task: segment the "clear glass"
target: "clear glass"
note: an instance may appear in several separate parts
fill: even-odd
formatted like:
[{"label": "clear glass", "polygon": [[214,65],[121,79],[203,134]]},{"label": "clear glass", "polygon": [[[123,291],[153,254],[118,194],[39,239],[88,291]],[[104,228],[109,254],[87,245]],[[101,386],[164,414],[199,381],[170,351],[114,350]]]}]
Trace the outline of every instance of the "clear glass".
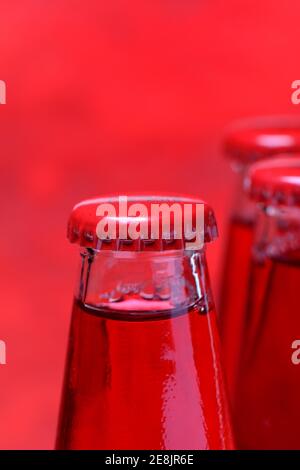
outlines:
[{"label": "clear glass", "polygon": [[219,355],[219,348],[214,305],[211,293],[204,249],[200,252],[167,251],[161,252],[120,252],[85,250],[82,254],[79,286],[75,295],[57,441],[57,449],[232,449],[232,439]]},{"label": "clear glass", "polygon": [[244,329],[246,303],[247,303],[248,280],[250,269],[251,249],[253,242],[253,230],[256,217],[256,211],[254,203],[247,196],[243,188],[243,183],[247,170],[247,166],[235,165],[234,169],[237,175],[237,184],[233,210],[230,218],[223,270],[218,320],[221,339],[222,353],[230,401],[233,403],[235,399],[234,394],[240,355],[242,347],[242,336]]},{"label": "clear glass", "polygon": [[247,312],[243,340],[243,351],[236,386],[233,416],[238,448],[245,449],[300,449],[300,439],[298,429],[300,417],[299,397],[300,381],[300,369],[292,363],[293,341],[299,339],[300,327],[300,302],[299,297],[300,275],[300,209],[277,209],[269,207],[260,211],[255,233],[255,240],[252,255],[251,272],[249,280]]}]

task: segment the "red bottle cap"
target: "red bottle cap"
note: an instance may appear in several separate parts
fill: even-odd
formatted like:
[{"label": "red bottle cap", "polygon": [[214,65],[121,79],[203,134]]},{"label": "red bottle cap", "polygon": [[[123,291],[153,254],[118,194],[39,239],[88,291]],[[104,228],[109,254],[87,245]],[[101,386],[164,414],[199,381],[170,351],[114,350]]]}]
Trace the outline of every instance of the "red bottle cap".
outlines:
[{"label": "red bottle cap", "polygon": [[[201,239],[202,243],[214,240],[218,235],[216,220],[212,208],[202,200],[191,197],[167,196],[114,196],[110,197],[102,197],[83,201],[75,206],[71,213],[68,225],[68,238],[73,243],[77,243],[82,246],[99,250],[104,249],[116,251],[158,251],[180,249],[186,249],[187,245]],[[171,217],[168,218],[168,207],[170,210],[173,204],[176,208],[176,217],[171,209]],[[105,231],[110,229],[105,240],[102,231],[105,225]],[[158,204],[163,211],[157,212]],[[169,225],[165,225],[165,220],[169,220]],[[136,232],[136,224],[140,224]]]},{"label": "red bottle cap", "polygon": [[300,154],[296,154],[292,157],[288,156],[284,156],[255,163],[250,168],[247,176],[245,180],[245,188],[251,198],[259,202],[265,203],[269,205],[284,206],[300,206]]},{"label": "red bottle cap", "polygon": [[254,162],[260,159],[271,157],[277,154],[300,152],[300,118],[292,116],[276,116],[272,117],[259,118],[242,121],[238,124],[233,126],[229,129],[224,141],[223,147],[226,155],[231,159],[246,165]]}]

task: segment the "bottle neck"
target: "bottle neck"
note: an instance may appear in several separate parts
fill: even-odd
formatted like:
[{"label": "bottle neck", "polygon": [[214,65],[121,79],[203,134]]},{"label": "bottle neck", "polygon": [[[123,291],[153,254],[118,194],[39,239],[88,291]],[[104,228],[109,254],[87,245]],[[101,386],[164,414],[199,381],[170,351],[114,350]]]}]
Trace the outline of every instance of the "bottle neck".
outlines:
[{"label": "bottle neck", "polygon": [[197,305],[204,314],[213,308],[213,304],[204,249],[196,252],[179,251],[159,252],[122,252],[89,250],[82,251],[79,285],[76,294],[77,299],[88,308],[93,309],[95,313],[124,318],[128,317],[136,319],[140,319],[173,315],[184,311]]},{"label": "bottle neck", "polygon": [[296,208],[265,206],[261,206],[258,212],[254,238],[253,255],[257,261],[263,261],[266,257],[280,259],[292,262],[300,261],[300,209]]},{"label": "bottle neck", "polygon": [[249,166],[247,165],[237,164],[235,161],[232,165],[232,169],[236,174],[236,185],[234,195],[234,199],[232,215],[232,219],[237,222],[247,225],[253,225],[256,217],[256,207],[254,202],[249,198],[244,189],[244,180],[247,174]]}]

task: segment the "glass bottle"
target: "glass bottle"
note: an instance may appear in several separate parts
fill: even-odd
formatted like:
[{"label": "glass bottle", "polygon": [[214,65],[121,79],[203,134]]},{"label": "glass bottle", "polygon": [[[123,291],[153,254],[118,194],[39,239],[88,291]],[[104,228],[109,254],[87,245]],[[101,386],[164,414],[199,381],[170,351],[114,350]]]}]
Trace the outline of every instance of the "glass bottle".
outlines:
[{"label": "glass bottle", "polygon": [[300,369],[293,362],[294,344],[300,337],[300,304],[299,297],[300,275],[300,155],[293,158],[280,158],[255,164],[250,170],[247,185],[252,199],[259,202],[259,217],[255,231],[252,253],[248,299],[248,313],[245,325],[242,355],[237,377],[233,414],[238,448],[245,449],[300,449],[300,439],[298,429],[300,417],[299,397],[300,381]]},{"label": "glass bottle", "polygon": [[[57,439],[57,449],[227,449],[232,447],[231,431],[221,370],[215,309],[210,287],[204,245],[198,250],[186,249],[184,237],[176,239],[171,225],[171,239],[164,239],[161,231],[158,238],[123,239],[117,232],[116,239],[99,240],[96,234],[98,204],[109,203],[117,206],[117,198],[87,200],[74,207],[69,223],[68,234],[70,240],[81,245],[81,263],[79,281],[74,300],[64,385]],[[182,208],[184,203],[198,204],[197,200],[163,197],[131,197],[127,201],[139,204],[176,203]],[[211,241],[218,235],[213,211],[201,201],[204,206],[204,242]],[[127,217],[117,215],[115,219],[123,224]],[[143,222],[152,223],[151,217],[143,214]]]},{"label": "glass bottle", "polygon": [[254,204],[243,191],[243,183],[249,167],[253,162],[273,157],[282,152],[292,154],[300,151],[300,121],[298,117],[290,116],[272,116],[245,120],[231,126],[228,130],[224,140],[224,153],[230,160],[237,177],[237,184],[233,209],[230,218],[225,255],[218,313],[218,321],[222,347],[222,351],[230,401],[234,403],[234,396],[235,384],[242,346],[245,317],[245,307],[247,302],[248,282],[251,254],[251,249],[253,242],[253,228],[256,221],[257,212]]}]

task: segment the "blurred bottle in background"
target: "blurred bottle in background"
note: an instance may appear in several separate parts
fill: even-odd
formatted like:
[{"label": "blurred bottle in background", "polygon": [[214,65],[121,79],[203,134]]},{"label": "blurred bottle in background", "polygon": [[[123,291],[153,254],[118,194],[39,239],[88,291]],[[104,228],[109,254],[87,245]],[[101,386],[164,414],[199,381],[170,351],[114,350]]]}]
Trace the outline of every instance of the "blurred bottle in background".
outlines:
[{"label": "blurred bottle in background", "polygon": [[[205,245],[199,250],[184,250],[184,238],[176,240],[154,239],[123,239],[119,236],[115,239],[100,241],[95,234],[99,219],[96,215],[97,206],[107,202],[117,207],[117,198],[87,201],[75,206],[70,218],[68,234],[70,241],[82,245],[79,283],[75,295],[57,441],[57,449],[232,449],[231,429],[219,355],[219,342],[214,304],[211,292],[206,262]],[[204,242],[211,242],[217,235],[216,222],[211,208],[204,204]],[[131,204],[171,203],[204,203],[196,200],[140,197],[130,199]],[[116,216],[112,220],[124,224],[125,218]]]},{"label": "blurred bottle in background", "polygon": [[300,154],[297,158],[280,158],[255,164],[250,170],[247,184],[252,200],[259,203],[259,216],[256,224],[251,261],[249,291],[249,303],[243,338],[241,361],[236,382],[235,400],[233,408],[234,424],[238,448],[245,449],[300,449],[300,440],[298,428],[300,419],[299,394],[300,386],[300,369],[292,360],[294,341],[300,338],[300,300],[299,296],[300,282]]},{"label": "blurred bottle in background", "polygon": [[229,159],[233,169],[237,174],[237,187],[229,225],[227,246],[225,256],[221,289],[218,320],[221,338],[222,350],[230,401],[234,403],[235,383],[242,345],[241,344],[245,318],[245,308],[247,300],[248,281],[250,264],[250,256],[253,239],[253,229],[256,218],[256,211],[255,204],[248,198],[243,189],[243,183],[249,167],[253,162],[283,153],[293,153],[300,150],[300,119],[292,116],[273,116],[245,120],[231,126],[228,130],[224,140],[224,152]]}]

